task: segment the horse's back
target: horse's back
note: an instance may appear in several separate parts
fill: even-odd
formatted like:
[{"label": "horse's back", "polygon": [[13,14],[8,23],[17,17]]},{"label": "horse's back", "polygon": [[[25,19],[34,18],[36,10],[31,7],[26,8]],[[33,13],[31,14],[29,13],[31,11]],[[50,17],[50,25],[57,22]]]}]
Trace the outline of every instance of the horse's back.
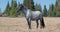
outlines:
[{"label": "horse's back", "polygon": [[33,14],[39,15],[37,14],[43,14],[39,11],[32,11],[32,15]]}]

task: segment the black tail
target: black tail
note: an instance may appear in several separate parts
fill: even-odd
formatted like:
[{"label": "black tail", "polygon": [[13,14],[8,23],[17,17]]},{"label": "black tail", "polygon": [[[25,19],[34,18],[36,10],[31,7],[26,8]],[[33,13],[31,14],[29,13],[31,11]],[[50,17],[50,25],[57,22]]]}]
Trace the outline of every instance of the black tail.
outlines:
[{"label": "black tail", "polygon": [[44,19],[42,18],[40,19],[41,27],[42,28],[46,27],[45,26]]}]

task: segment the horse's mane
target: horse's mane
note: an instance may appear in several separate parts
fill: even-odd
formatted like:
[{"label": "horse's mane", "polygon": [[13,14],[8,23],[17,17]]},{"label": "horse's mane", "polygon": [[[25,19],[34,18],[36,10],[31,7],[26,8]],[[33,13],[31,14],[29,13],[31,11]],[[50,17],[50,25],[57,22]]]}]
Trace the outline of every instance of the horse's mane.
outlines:
[{"label": "horse's mane", "polygon": [[26,6],[21,4],[25,10],[28,10],[33,11],[27,7]]},{"label": "horse's mane", "polygon": [[30,10],[32,9],[28,9],[28,8],[24,6],[24,9],[32,11]]}]

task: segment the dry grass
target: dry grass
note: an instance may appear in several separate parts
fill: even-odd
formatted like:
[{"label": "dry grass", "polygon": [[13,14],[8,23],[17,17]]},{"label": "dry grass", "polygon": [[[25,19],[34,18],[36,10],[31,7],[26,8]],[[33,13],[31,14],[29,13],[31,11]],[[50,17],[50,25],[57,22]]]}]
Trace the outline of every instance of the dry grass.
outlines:
[{"label": "dry grass", "polygon": [[[18,18],[12,18],[4,17],[0,17],[0,32],[28,32],[29,31],[26,19],[24,17]],[[46,26],[44,29],[44,32],[60,32],[60,17],[44,17],[44,19]],[[36,22],[34,21],[32,21],[32,32],[40,32],[41,31],[40,26],[40,24],[38,30],[36,27]]]}]

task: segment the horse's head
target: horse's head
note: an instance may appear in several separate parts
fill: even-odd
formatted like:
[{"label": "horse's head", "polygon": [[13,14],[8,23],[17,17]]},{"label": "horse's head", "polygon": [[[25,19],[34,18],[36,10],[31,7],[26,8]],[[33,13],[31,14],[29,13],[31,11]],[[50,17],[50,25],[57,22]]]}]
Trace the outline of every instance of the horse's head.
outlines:
[{"label": "horse's head", "polygon": [[24,5],[20,4],[17,9],[18,12],[24,9]]}]

